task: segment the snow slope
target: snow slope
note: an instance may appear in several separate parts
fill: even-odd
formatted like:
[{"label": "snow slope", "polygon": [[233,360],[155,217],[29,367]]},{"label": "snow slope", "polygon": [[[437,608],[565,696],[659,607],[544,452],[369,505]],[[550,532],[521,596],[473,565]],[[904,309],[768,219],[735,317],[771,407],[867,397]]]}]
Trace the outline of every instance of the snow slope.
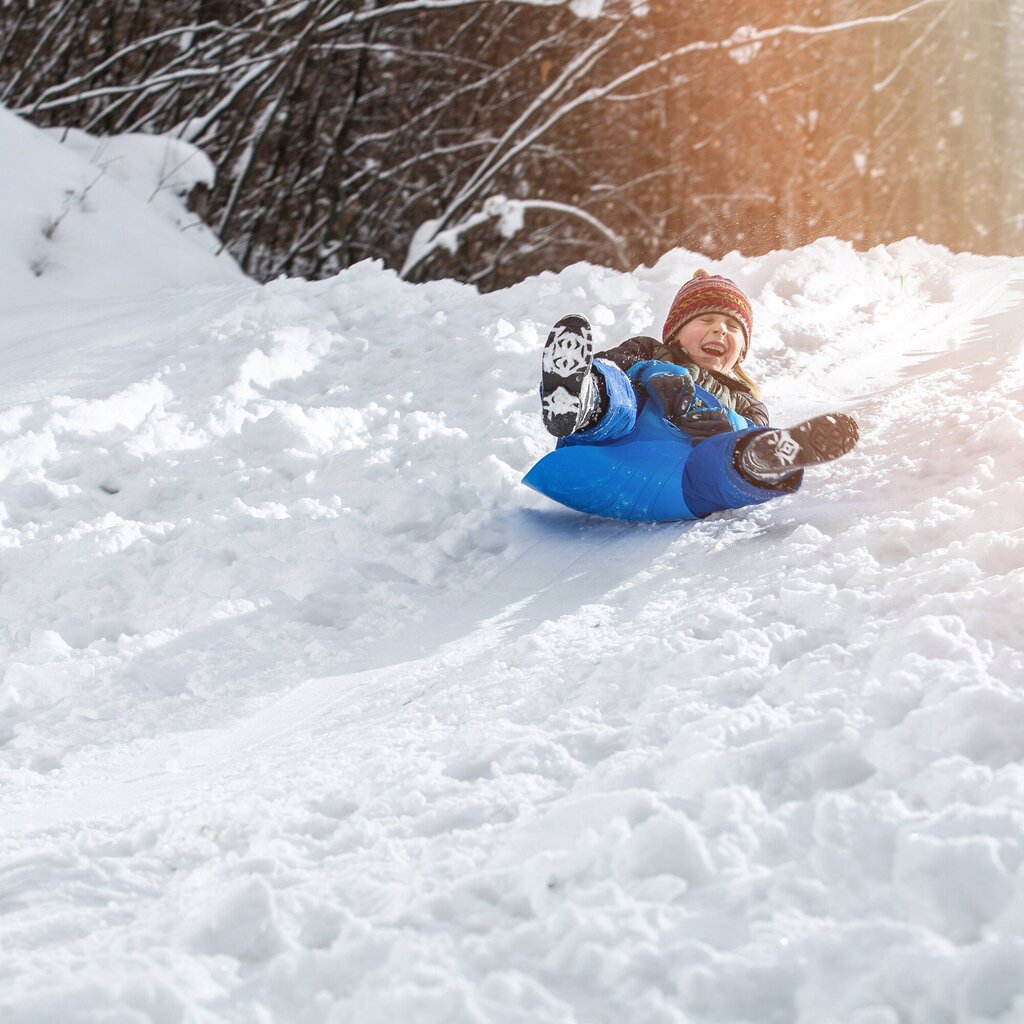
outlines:
[{"label": "snow slope", "polygon": [[956,255],[912,240],[863,253],[827,239],[801,250],[707,264],[739,280],[756,306],[752,366],[778,422],[833,407],[859,416],[863,445],[792,498],[687,525],[639,526],[578,517],[520,486],[520,476],[550,445],[538,419],[535,379],[547,324],[571,309],[588,313],[606,342],[657,326],[676,287],[702,261],[681,251],[630,275],[582,265],[489,295],[449,282],[410,286],[371,262],[324,282],[239,283],[0,310],[0,646],[0,1019],[6,1022],[360,1022],[919,1024],[1024,1020],[1024,660],[1018,623],[1024,589],[1023,260]]}]

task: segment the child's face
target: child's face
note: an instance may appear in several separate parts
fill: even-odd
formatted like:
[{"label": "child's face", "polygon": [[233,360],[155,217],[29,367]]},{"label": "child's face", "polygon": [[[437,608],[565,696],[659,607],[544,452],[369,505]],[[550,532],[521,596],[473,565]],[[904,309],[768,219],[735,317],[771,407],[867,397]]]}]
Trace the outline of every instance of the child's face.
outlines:
[{"label": "child's face", "polygon": [[670,343],[684,350],[697,365],[704,369],[710,369],[728,373],[738,361],[743,348],[743,333],[739,322],[726,314],[708,313],[691,320],[677,331]]}]

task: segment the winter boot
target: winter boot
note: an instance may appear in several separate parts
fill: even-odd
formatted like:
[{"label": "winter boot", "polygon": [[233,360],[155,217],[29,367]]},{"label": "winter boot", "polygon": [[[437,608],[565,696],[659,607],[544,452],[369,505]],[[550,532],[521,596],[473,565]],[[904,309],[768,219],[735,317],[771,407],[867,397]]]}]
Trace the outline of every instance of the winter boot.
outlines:
[{"label": "winter boot", "polygon": [[591,326],[585,317],[578,315],[568,315],[557,322],[548,337],[543,351],[541,392],[543,421],[548,432],[557,437],[565,437],[594,423],[600,416],[601,394],[592,371],[593,349]]},{"label": "winter boot", "polygon": [[857,422],[851,417],[840,412],[817,416],[789,429],[773,428],[747,436],[745,444],[738,445],[734,459],[735,465],[741,475],[758,483],[774,483],[797,470],[831,461],[849,452],[856,445],[859,435]]}]

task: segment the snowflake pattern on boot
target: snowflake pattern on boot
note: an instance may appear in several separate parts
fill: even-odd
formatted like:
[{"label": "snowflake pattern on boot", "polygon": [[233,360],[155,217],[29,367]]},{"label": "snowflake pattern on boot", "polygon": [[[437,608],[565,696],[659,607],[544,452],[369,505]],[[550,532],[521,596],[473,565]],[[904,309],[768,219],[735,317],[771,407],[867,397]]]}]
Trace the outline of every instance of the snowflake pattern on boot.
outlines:
[{"label": "snowflake pattern on boot", "polygon": [[592,329],[585,317],[578,315],[569,315],[558,321],[550,333],[543,350],[541,392],[543,421],[548,432],[557,437],[565,437],[579,429],[590,417],[595,407],[596,397],[592,376],[593,354]]}]

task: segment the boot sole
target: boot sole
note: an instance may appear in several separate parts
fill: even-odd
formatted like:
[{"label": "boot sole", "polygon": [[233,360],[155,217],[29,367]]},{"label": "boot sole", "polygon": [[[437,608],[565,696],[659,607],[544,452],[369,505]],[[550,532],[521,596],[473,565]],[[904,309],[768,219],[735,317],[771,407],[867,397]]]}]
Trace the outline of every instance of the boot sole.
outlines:
[{"label": "boot sole", "polygon": [[779,437],[774,446],[772,461],[777,464],[777,468],[766,465],[765,470],[785,472],[821,464],[838,458],[852,450],[859,438],[858,425],[852,417],[842,413],[832,413],[815,417],[787,430],[779,430]]},{"label": "boot sole", "polygon": [[541,397],[543,422],[549,433],[557,437],[569,436],[578,428],[583,411],[583,391],[593,363],[592,329],[585,317],[570,314],[555,324],[546,341],[542,357]]}]

